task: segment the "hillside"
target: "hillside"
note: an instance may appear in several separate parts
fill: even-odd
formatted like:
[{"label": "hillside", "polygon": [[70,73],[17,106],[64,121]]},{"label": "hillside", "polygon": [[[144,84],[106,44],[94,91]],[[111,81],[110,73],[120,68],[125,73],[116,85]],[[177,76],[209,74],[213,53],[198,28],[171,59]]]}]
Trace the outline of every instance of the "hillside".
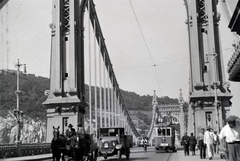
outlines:
[{"label": "hillside", "polygon": [[[20,99],[20,109],[24,112],[25,116],[35,119],[39,118],[40,120],[45,121],[46,117],[46,107],[41,104],[48,98],[44,94],[45,90],[49,89],[49,79],[44,77],[36,76],[32,74],[24,75],[20,73],[20,88],[21,92]],[[5,72],[0,72],[0,81],[1,79],[0,86],[0,116],[6,116],[8,112],[16,108],[16,97],[15,92],[17,87],[16,82],[16,73],[12,72],[13,73]],[[127,91],[121,90],[125,103],[129,111],[140,111],[137,115],[139,118],[143,119],[146,124],[149,124],[151,120],[152,100],[152,96],[148,95],[144,96],[141,96],[133,92],[129,92]],[[172,103],[170,104],[178,103],[178,99],[173,99],[167,96],[158,98],[158,104],[165,104]],[[89,89],[87,85],[85,86],[86,96],[86,100],[88,103],[89,93]],[[92,98],[94,98],[94,87],[92,87]],[[94,100],[92,100],[92,104],[94,108]],[[99,105],[99,100],[98,103]]]}]

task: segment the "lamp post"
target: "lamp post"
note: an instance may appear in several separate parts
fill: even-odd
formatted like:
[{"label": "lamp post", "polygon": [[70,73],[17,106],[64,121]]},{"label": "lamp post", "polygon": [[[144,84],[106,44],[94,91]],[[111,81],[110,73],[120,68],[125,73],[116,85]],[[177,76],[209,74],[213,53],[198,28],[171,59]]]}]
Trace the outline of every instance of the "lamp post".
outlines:
[{"label": "lamp post", "polygon": [[213,57],[214,65],[214,80],[213,84],[214,90],[214,103],[215,111],[215,115],[217,130],[218,134],[220,132],[219,117],[219,112],[218,101],[217,94],[217,90],[219,83],[219,81],[217,81],[217,53],[214,52],[214,54],[206,54],[209,56],[213,56],[214,58]]},{"label": "lamp post", "polygon": [[21,93],[20,89],[19,88],[19,77],[20,67],[24,65],[24,75],[26,72],[26,64],[20,64],[19,62],[19,58],[18,61],[16,65],[15,65],[17,68],[17,90],[15,92],[17,100],[17,108],[13,110],[15,116],[17,120],[17,128],[16,143],[19,144],[20,144],[21,126],[22,128],[23,124],[22,126],[23,122],[23,118],[22,120],[23,114],[22,110],[21,112],[20,110],[19,101],[19,97]]}]

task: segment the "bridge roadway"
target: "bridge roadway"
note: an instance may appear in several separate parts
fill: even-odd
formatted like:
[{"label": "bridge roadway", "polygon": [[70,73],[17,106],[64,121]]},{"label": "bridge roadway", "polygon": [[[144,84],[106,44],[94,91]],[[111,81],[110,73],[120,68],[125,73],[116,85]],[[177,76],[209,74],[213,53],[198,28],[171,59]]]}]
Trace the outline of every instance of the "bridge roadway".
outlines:
[{"label": "bridge roadway", "polygon": [[[148,147],[147,153],[146,151],[145,153],[142,147],[135,147],[131,149],[130,159],[128,161],[202,161],[199,156],[199,151],[196,151],[196,155],[194,156],[184,156],[183,150],[181,149],[176,152],[178,153],[163,153],[165,152],[159,153],[155,153],[154,148],[155,147]],[[13,161],[26,160],[24,161],[31,160],[48,161],[52,161],[51,157],[51,153],[46,155],[33,156],[25,157],[14,158],[4,159],[0,159],[0,161]],[[215,154],[214,158],[212,159],[215,161],[224,161],[224,159],[221,159],[219,154]],[[117,157],[110,157],[105,161],[117,161]],[[97,161],[104,161],[106,160],[102,157],[98,157]],[[122,156],[122,161],[127,161],[127,160],[125,156]],[[205,160],[207,159],[208,161],[208,156]]]}]

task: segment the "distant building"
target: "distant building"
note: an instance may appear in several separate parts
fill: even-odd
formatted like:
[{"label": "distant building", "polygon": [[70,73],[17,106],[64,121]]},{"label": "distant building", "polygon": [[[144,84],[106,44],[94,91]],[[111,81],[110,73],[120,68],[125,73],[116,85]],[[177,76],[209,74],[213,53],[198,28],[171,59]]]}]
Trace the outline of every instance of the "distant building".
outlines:
[{"label": "distant building", "polygon": [[[3,74],[16,74],[17,72],[17,70],[7,69],[0,69],[0,73]],[[19,72],[20,74],[24,74],[20,71]]]}]

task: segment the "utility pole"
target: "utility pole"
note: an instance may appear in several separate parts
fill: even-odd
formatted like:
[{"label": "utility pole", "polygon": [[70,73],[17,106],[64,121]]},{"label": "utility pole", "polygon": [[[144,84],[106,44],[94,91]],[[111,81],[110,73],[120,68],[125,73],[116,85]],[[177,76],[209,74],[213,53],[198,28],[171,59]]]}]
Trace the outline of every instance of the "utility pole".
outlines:
[{"label": "utility pole", "polygon": [[217,94],[217,90],[219,83],[217,80],[217,52],[216,54],[214,50],[213,52],[215,54],[207,54],[207,56],[213,56],[214,68],[213,67],[214,71],[214,80],[213,84],[214,90],[214,100],[215,114],[216,124],[218,134],[220,132],[219,117],[218,101]]},{"label": "utility pole", "polygon": [[220,132],[219,121],[219,111],[218,106],[217,91],[217,87],[219,83],[218,84],[217,77],[217,62],[216,64],[217,60],[216,61],[217,57],[217,54],[215,53],[213,54],[214,58],[214,77],[215,75],[214,80],[215,78],[214,85],[214,94],[215,98],[214,96],[215,100],[214,98],[215,111],[216,119],[217,130],[218,134]]},{"label": "utility pole", "polygon": [[[22,126],[23,122],[22,117],[23,117],[23,113],[24,112],[20,111],[19,100],[19,96],[21,93],[20,89],[19,88],[19,81],[20,67],[24,65],[24,75],[26,72],[26,64],[20,64],[19,62],[19,58],[18,61],[16,65],[15,65],[17,68],[17,90],[15,92],[17,100],[17,108],[13,111],[15,116],[17,120],[17,128],[16,143],[18,144],[22,143],[20,141],[21,132],[21,128],[23,125]],[[21,154],[20,150],[18,148],[18,155],[20,156]]]}]

